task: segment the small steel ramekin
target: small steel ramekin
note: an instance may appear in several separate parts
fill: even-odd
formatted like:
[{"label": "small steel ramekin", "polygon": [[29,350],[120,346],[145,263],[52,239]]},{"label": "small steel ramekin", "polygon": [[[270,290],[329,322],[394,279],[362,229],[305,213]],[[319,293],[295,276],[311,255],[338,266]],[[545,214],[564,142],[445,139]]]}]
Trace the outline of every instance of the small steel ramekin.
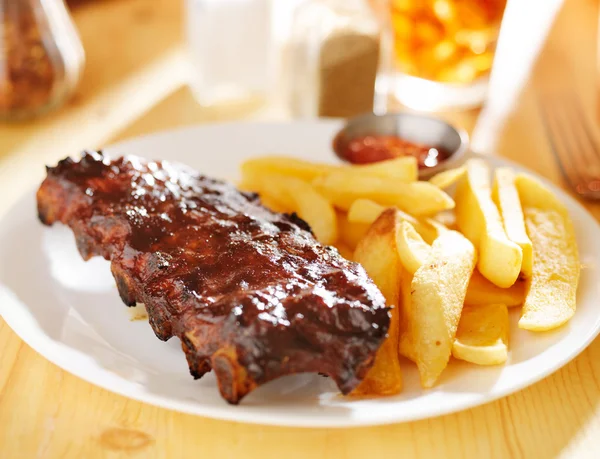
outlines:
[{"label": "small steel ramekin", "polygon": [[449,168],[459,166],[469,148],[469,141],[468,134],[463,130],[455,127],[443,120],[432,116],[406,112],[398,112],[381,115],[367,114],[349,119],[342,130],[335,137],[333,147],[337,156],[344,160],[341,154],[348,142],[358,137],[369,135],[392,135],[407,141],[445,150],[450,154],[435,167],[419,168],[419,178],[425,180],[437,173]]}]

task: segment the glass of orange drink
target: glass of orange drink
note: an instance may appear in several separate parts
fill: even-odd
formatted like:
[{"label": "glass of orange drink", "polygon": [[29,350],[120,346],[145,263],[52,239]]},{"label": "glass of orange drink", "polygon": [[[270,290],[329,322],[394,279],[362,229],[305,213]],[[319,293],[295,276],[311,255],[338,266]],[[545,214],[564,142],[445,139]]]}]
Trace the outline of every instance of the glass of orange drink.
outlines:
[{"label": "glass of orange drink", "polygon": [[423,110],[438,110],[473,107],[481,104],[484,100],[488,80],[494,59],[496,44],[507,0],[389,0],[391,27],[393,31],[394,78],[393,93],[400,103],[412,108]]}]

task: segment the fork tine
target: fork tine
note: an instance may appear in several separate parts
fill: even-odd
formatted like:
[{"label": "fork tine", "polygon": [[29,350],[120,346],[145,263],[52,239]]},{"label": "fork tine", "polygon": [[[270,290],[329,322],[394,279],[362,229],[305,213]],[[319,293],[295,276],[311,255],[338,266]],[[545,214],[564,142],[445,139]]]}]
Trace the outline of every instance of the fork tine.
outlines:
[{"label": "fork tine", "polygon": [[584,177],[585,181],[582,185],[586,195],[585,197],[600,198],[600,154],[592,131],[589,124],[586,119],[582,106],[578,98],[571,94],[570,96],[566,95],[563,99],[563,105],[565,108],[564,116],[569,124],[574,134],[574,138],[577,145],[571,153],[571,157],[578,157],[580,172]]},{"label": "fork tine", "polygon": [[588,145],[590,150],[594,153],[594,159],[600,161],[600,152],[598,148],[593,134],[585,117],[583,109],[581,103],[577,97],[570,97],[570,103],[573,108],[578,121],[578,126],[580,126],[581,130],[584,134],[584,137]]},{"label": "fork tine", "polygon": [[[569,157],[565,158],[561,151],[565,152],[563,148],[564,142],[564,135],[561,134],[560,123],[556,124],[554,117],[549,115],[555,111],[549,107],[549,103],[540,97],[538,104],[542,115],[542,121],[546,129],[551,148],[560,170],[564,178],[575,191],[581,194],[583,190],[579,186],[582,180]],[[573,178],[575,174],[578,178]]]},{"label": "fork tine", "polygon": [[555,110],[556,116],[562,118],[561,126],[566,134],[568,147],[566,152],[570,159],[583,183],[582,184],[585,191],[589,189],[588,184],[594,179],[590,172],[590,164],[594,164],[598,160],[594,157],[594,153],[590,151],[589,145],[584,144],[581,130],[581,126],[573,113],[576,109],[573,104],[573,98],[564,93],[556,100],[556,108]]}]

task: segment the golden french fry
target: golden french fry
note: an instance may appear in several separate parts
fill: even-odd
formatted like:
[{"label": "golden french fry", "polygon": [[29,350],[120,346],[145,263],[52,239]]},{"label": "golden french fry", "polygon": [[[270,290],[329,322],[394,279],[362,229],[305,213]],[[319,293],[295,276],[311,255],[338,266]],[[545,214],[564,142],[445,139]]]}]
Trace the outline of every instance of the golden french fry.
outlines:
[{"label": "golden french fry", "polygon": [[522,204],[527,232],[533,247],[533,262],[531,278],[526,280],[526,295],[519,327],[527,330],[542,331],[553,329],[562,325],[572,317],[576,309],[576,293],[580,275],[580,264],[577,243],[572,222],[566,208],[554,194],[535,178],[525,174],[519,174],[514,181]]},{"label": "golden french fry", "polygon": [[[451,229],[443,223],[443,222],[435,218],[425,218],[419,221],[420,225],[413,225],[418,232],[429,245],[442,233]],[[419,227],[424,225],[426,228],[419,229]]]},{"label": "golden french fry", "polygon": [[308,183],[302,180],[291,177],[284,177],[281,186],[290,197],[294,203],[294,208],[300,217],[308,223],[317,238],[322,244],[329,245],[334,243],[338,237],[337,219],[335,211],[332,205],[323,197]]},{"label": "golden french fry", "polygon": [[284,176],[278,175],[263,175],[252,172],[248,172],[243,175],[240,185],[240,189],[258,193],[262,202],[268,207],[272,205],[279,208],[287,209],[291,211],[295,210],[295,202],[287,191],[285,180],[280,179]]},{"label": "golden french fry", "polygon": [[291,157],[272,155],[274,156],[264,156],[250,159],[244,162],[241,167],[243,177],[250,175],[256,176],[273,175],[283,175],[295,177],[309,182],[313,180],[317,177],[337,170],[338,166],[326,164],[321,164]]},{"label": "golden french fry", "polygon": [[401,298],[399,310],[399,353],[403,356],[415,362],[417,361],[417,352],[415,348],[415,343],[412,329],[413,323],[412,292],[412,281],[413,277],[410,273],[403,269],[401,274],[400,285]]},{"label": "golden french fry", "polygon": [[465,305],[474,306],[480,306],[488,304],[504,304],[508,307],[520,306],[523,304],[525,296],[525,281],[517,280],[510,288],[501,288],[495,285],[485,278],[475,269],[469,283],[465,300]]},{"label": "golden french fry", "polygon": [[401,277],[400,327],[399,350],[400,354],[416,362],[417,358],[417,354],[412,329],[413,320],[412,299],[412,281],[414,273],[430,258],[432,247],[425,242],[410,223],[403,221],[399,226],[396,235],[396,242],[400,259],[403,266],[403,271]]},{"label": "golden french fry", "polygon": [[492,197],[500,212],[507,236],[510,240],[520,246],[522,251],[522,260],[521,273],[527,278],[531,276],[533,259],[532,244],[526,232],[523,212],[517,190],[515,184],[515,175],[511,168],[499,168],[495,170],[495,177],[492,192]]},{"label": "golden french fry", "polygon": [[421,383],[424,387],[432,387],[448,364],[452,349],[469,281],[476,263],[476,252],[472,243],[461,234],[455,231],[446,231],[435,240],[432,246],[431,254],[426,263],[417,270],[411,283],[412,295],[411,313],[412,321],[410,327],[416,353],[415,358],[420,375]]},{"label": "golden french fry", "polygon": [[412,156],[405,156],[389,160],[363,165],[356,165],[340,168],[337,172],[347,174],[348,180],[351,180],[358,175],[361,176],[372,176],[392,179],[408,183],[418,181],[418,168],[417,159]]},{"label": "golden french fry", "polygon": [[463,178],[466,172],[466,166],[461,166],[461,167],[450,169],[440,172],[429,179],[430,183],[440,188],[444,189],[449,187],[453,185]]},{"label": "golden french fry", "polygon": [[[376,220],[387,207],[368,199],[357,199],[350,207],[347,214],[349,222],[354,222],[371,223]],[[440,232],[448,229],[444,225],[431,218],[424,218],[420,220],[398,209],[397,209],[402,220],[406,221],[413,225],[422,237],[429,243],[433,242]]]},{"label": "golden french fry", "polygon": [[337,217],[333,206],[307,182],[294,177],[275,174],[258,176],[249,172],[244,178],[243,185],[244,189],[255,191],[259,194],[264,205],[278,211],[295,212],[308,223],[318,240],[322,243],[328,245],[336,241],[338,237]]},{"label": "golden french fry", "polygon": [[431,246],[427,244],[412,225],[406,221],[402,221],[398,228],[396,235],[396,244],[401,262],[404,268],[412,275],[427,261],[431,253]]},{"label": "golden french fry", "polygon": [[455,213],[451,212],[442,212],[431,219],[433,220],[447,229],[452,229],[457,230],[456,217]]},{"label": "golden french fry", "polygon": [[339,235],[339,240],[351,250],[353,251],[357,246],[361,239],[365,236],[371,225],[371,223],[354,222],[349,221],[345,213],[338,211],[337,214],[337,219]]},{"label": "golden french fry", "polygon": [[507,238],[499,212],[491,197],[489,167],[482,159],[470,159],[466,165],[466,175],[458,184],[455,196],[456,202],[456,215],[458,228],[475,245],[479,253],[478,267],[481,274],[499,287],[507,288],[514,284],[518,277],[521,270],[522,260],[522,249]]},{"label": "golden french fry", "polygon": [[481,365],[496,365],[506,362],[508,355],[508,338],[509,322],[507,305],[502,304],[490,304],[473,307],[468,305],[463,308],[452,350],[452,354],[455,358]]},{"label": "golden french fry", "polygon": [[294,212],[294,209],[292,207],[288,207],[285,203],[282,203],[271,196],[267,195],[261,194],[260,200],[263,205],[269,209],[275,212],[288,213]]},{"label": "golden french fry", "polygon": [[276,212],[288,213],[293,211],[292,207],[279,199],[276,199],[272,196],[267,195],[259,192],[258,187],[247,181],[243,181],[237,184],[237,188],[241,191],[258,193],[260,196],[260,200],[263,205],[273,211]]},{"label": "golden french fry", "polygon": [[386,299],[387,304],[392,307],[390,326],[388,330],[388,336],[378,351],[373,366],[369,371],[365,378],[353,393],[359,395],[391,395],[399,393],[402,389],[402,378],[398,352],[399,313],[398,306],[399,302],[401,267],[395,244],[395,238],[396,228],[400,221],[393,209],[388,209],[373,224],[365,236],[358,245],[354,254],[354,260],[362,265],[368,274],[379,288]]},{"label": "golden french fry", "polygon": [[372,223],[388,208],[368,199],[357,199],[352,204],[348,210],[348,214],[347,215],[348,221],[353,222]]},{"label": "golden french fry", "polygon": [[454,208],[454,201],[444,192],[438,188],[426,182],[403,183],[398,180],[371,176],[362,176],[358,175],[349,180],[347,174],[336,172],[317,178],[313,182],[317,189],[337,207],[343,210],[348,210],[356,199],[369,199],[386,206],[395,206],[402,210],[416,216],[434,214],[440,211]]}]

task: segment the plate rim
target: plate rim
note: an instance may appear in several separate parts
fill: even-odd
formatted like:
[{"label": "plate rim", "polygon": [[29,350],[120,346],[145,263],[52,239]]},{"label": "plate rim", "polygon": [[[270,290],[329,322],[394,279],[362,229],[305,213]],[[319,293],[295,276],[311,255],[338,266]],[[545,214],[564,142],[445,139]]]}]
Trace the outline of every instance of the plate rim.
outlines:
[{"label": "plate rim", "polygon": [[[103,378],[96,380],[89,373],[87,360],[85,365],[69,365],[69,355],[75,354],[90,359],[89,355],[68,346],[43,333],[36,336],[27,320],[33,321],[35,326],[37,321],[28,310],[17,311],[13,314],[5,314],[0,304],[0,315],[17,336],[37,353],[63,370],[95,386],[137,401],[183,413],[226,421],[264,425],[309,428],[344,428],[383,425],[421,420],[451,414],[487,404],[522,390],[539,382],[555,372],[579,356],[600,333],[600,316],[596,321],[593,328],[575,349],[553,363],[533,377],[501,390],[492,395],[486,394],[484,400],[474,398],[456,406],[450,406],[434,410],[424,410],[423,415],[402,417],[402,413],[374,418],[362,419],[353,417],[335,418],[313,416],[285,417],[275,414],[269,414],[264,405],[256,407],[233,406],[203,406],[199,403],[192,405],[183,401],[145,391],[139,389],[140,384],[117,375],[97,365],[94,371],[103,373]],[[297,124],[338,126],[342,120],[330,120],[246,122],[207,123],[160,131],[127,139],[104,147],[103,150],[110,151],[121,149],[141,141],[150,141],[158,137],[177,135],[188,135],[194,131],[200,131],[218,126],[225,128],[243,125],[279,126]],[[545,177],[515,162],[499,156],[471,153],[470,157],[479,157],[532,174],[552,190],[567,207],[575,209],[593,223],[595,232],[600,233],[600,222],[575,198]],[[36,187],[22,194],[0,217],[0,224],[25,202],[34,200]],[[111,379],[119,380],[118,384],[111,383]]]}]

